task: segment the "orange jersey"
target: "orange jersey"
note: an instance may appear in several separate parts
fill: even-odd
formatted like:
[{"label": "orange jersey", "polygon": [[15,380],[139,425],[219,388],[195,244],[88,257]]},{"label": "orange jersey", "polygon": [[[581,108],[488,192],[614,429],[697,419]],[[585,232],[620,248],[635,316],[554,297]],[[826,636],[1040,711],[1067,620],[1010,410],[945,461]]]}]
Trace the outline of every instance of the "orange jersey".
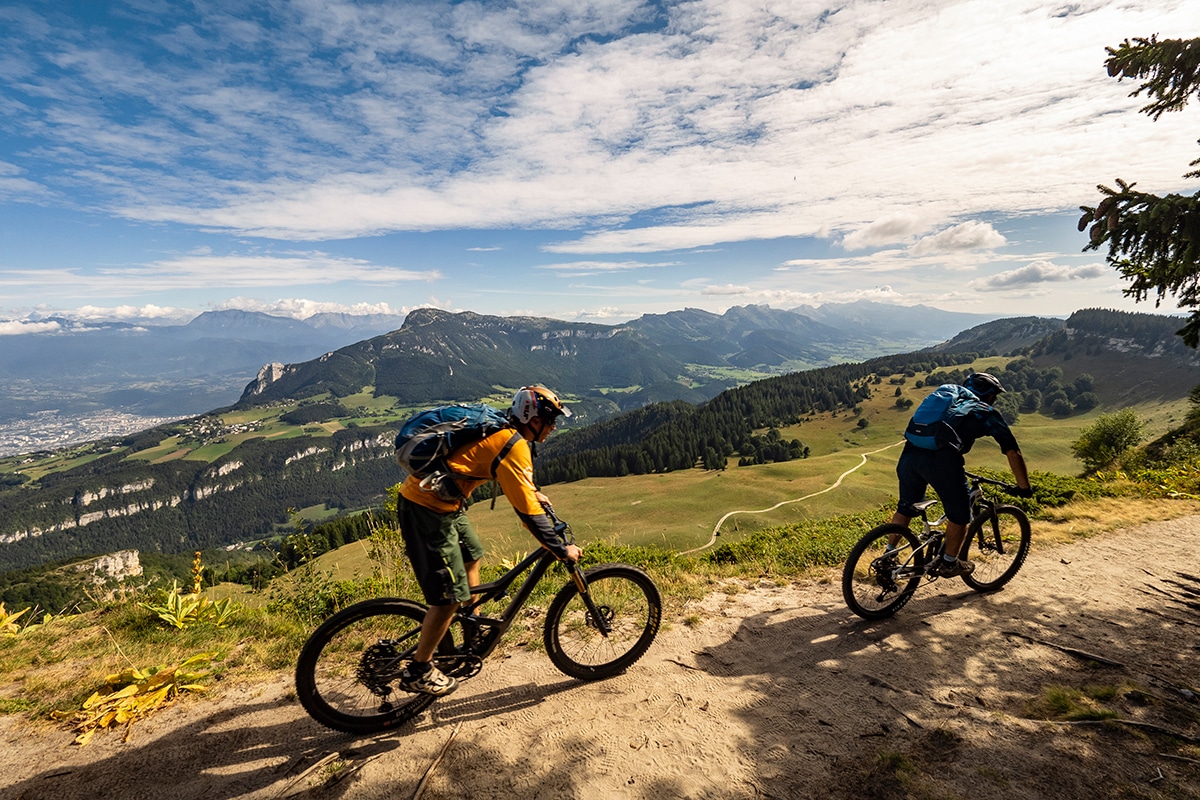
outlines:
[{"label": "orange jersey", "polygon": [[[497,458],[513,438],[518,437],[511,448],[495,466],[495,476],[505,496],[518,514],[524,517],[539,515],[546,513],[537,499],[533,474],[532,453],[529,443],[512,428],[505,428],[478,441],[460,448],[445,458],[446,464],[453,474],[463,497],[469,497],[476,488],[493,477],[492,470]],[[462,506],[462,501],[447,501],[420,487],[420,479],[410,475],[403,482],[400,492],[405,498],[439,513],[449,513],[457,510]]]}]

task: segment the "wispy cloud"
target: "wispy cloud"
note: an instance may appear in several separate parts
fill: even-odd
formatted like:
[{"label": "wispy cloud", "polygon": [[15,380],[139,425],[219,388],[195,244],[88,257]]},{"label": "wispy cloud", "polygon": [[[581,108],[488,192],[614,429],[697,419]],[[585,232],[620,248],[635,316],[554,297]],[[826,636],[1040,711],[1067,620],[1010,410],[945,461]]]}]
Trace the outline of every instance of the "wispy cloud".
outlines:
[{"label": "wispy cloud", "polygon": [[1077,267],[1066,267],[1046,261],[1036,261],[1020,268],[1004,272],[972,282],[972,287],[984,291],[991,291],[1030,287],[1042,284],[1101,278],[1111,279],[1113,275],[1111,269],[1099,264],[1094,264]]},{"label": "wispy cloud", "polygon": [[[602,220],[605,229],[559,242],[553,252],[653,252],[755,238],[843,234],[850,249],[914,235],[986,212],[1073,207],[1112,169],[1114,152],[1147,184],[1177,184],[1195,125],[1183,114],[1154,123],[1165,147],[1139,148],[1150,122],[1123,123],[1139,106],[1102,74],[1103,46],[1195,16],[1191,0],[1133,0],[1118,6],[1096,0],[1065,6],[1014,0],[972,0],[937,7],[921,2],[782,3],[751,8],[718,0],[659,7],[628,0],[584,3],[363,5],[333,0],[292,4],[275,12],[233,14],[218,5],[169,20],[147,15],[129,23],[144,43],[137,51],[27,10],[7,14],[4,100],[12,132],[38,135],[45,145],[25,155],[33,183],[45,191],[68,191],[135,219],[178,222],[258,235],[310,240],[405,230],[524,225],[553,227]],[[655,209],[672,209],[659,224],[626,228],[621,220]]]},{"label": "wispy cloud", "polygon": [[[906,302],[992,303],[1033,289],[1007,269],[1041,260],[1085,273],[1067,252],[1082,245],[1018,242],[1021,221],[1068,211],[1095,197],[1095,184],[1126,177],[1148,191],[1185,191],[1181,174],[1194,156],[1197,107],[1152,122],[1137,112],[1143,102],[1103,73],[1104,47],[1137,35],[1195,36],[1200,0],[889,0],[741,2],[737,0],[518,0],[500,5],[437,0],[415,3],[303,0],[282,4],[115,0],[99,5],[31,3],[0,5],[0,206],[74,215],[89,231],[113,220],[146,242],[139,253],[121,243],[48,256],[35,242],[0,254],[0,294],[27,307],[50,298],[116,308],[163,305],[235,303],[297,315],[322,305],[375,307],[380,286],[427,287],[439,307],[570,314],[595,301],[605,315],[690,302],[825,302],[871,294]],[[534,269],[545,280],[513,292],[515,270]]]},{"label": "wispy cloud", "polygon": [[[350,281],[379,286],[391,286],[399,283],[436,282],[443,277],[438,270],[413,270],[372,263],[366,260],[332,256],[321,252],[306,252],[287,255],[257,255],[196,253],[143,264],[102,266],[97,268],[65,268],[54,270],[22,270],[0,269],[0,290],[15,291],[27,286],[55,282],[59,288],[57,294],[62,298],[116,297],[139,293],[149,283],[158,291],[198,290],[220,285],[230,289],[271,288],[283,286],[325,286]],[[147,316],[133,306],[116,306],[105,309],[114,318],[124,318],[125,312],[142,319]],[[86,303],[81,310],[95,307]]]},{"label": "wispy cloud", "polygon": [[621,273],[645,269],[678,266],[679,262],[603,261],[580,261],[539,265],[535,269],[550,271],[564,277],[579,277],[596,275]]}]

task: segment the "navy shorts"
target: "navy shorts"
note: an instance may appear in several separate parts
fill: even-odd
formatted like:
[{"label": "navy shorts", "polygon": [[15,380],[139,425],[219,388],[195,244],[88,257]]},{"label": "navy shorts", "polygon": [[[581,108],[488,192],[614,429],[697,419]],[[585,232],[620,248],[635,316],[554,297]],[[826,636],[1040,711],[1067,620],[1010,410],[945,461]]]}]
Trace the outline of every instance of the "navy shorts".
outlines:
[{"label": "navy shorts", "polygon": [[464,509],[443,515],[399,495],[397,509],[401,532],[413,570],[428,605],[446,605],[468,601],[471,596],[465,563],[481,559],[485,551]]},{"label": "navy shorts", "polygon": [[941,502],[947,518],[957,524],[965,525],[970,521],[969,488],[965,473],[965,463],[962,455],[948,449],[928,450],[908,444],[904,448],[896,467],[899,483],[899,502],[896,511],[906,517],[915,517],[920,515],[911,505],[925,500],[926,488],[932,487]]}]

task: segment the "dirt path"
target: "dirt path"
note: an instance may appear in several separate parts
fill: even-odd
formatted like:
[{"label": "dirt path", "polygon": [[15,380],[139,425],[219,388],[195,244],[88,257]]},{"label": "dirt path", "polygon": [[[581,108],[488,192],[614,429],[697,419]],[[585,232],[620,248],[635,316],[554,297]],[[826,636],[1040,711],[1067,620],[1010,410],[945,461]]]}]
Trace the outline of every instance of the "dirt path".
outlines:
[{"label": "dirt path", "polygon": [[[0,798],[105,798],[456,798],[732,798],[882,797],[993,798],[1200,797],[1200,698],[1183,688],[1200,686],[1200,517],[1189,516],[1054,548],[1037,544],[1013,585],[996,595],[978,596],[956,581],[930,588],[892,620],[868,625],[843,607],[837,582],[755,587],[710,596],[693,607],[668,609],[669,625],[646,657],[624,676],[589,685],[560,676],[543,655],[517,646],[408,728],[387,736],[359,739],[324,730],[308,719],[293,698],[287,675],[251,690],[226,690],[203,702],[172,708],[137,726],[132,743],[104,735],[80,749],[64,731],[33,733],[14,718],[1,717]],[[1031,699],[1053,686],[1118,688],[1104,702],[1135,725],[1062,724],[1024,719]],[[1157,732],[1165,729],[1192,737],[1192,744]]]},{"label": "dirt path", "polygon": [[866,453],[861,454],[859,463],[842,473],[832,485],[820,490],[800,497],[779,502],[767,508],[754,510],[734,510],[726,513],[717,521],[710,535],[710,539],[703,545],[680,552],[680,555],[694,554],[710,548],[714,545],[724,523],[731,517],[742,514],[757,514],[768,513],[784,506],[801,502],[837,489],[847,477],[857,471],[868,463],[868,457],[901,445],[904,440]]}]

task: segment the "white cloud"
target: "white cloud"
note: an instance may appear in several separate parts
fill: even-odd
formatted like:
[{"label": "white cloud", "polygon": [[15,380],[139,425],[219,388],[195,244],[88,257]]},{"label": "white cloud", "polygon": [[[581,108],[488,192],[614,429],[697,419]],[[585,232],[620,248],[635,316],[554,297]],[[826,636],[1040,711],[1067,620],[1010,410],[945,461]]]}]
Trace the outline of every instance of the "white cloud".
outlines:
[{"label": "white cloud", "polygon": [[56,332],[61,330],[61,325],[55,321],[47,321],[43,322],[20,320],[2,320],[0,324],[0,336]]},{"label": "white cloud", "polygon": [[742,285],[737,285],[727,284],[725,285],[709,285],[702,288],[700,293],[703,295],[714,296],[741,296],[754,293],[750,286]]},{"label": "white cloud", "polygon": [[975,221],[965,222],[933,235],[922,238],[908,249],[913,256],[922,256],[985,249],[993,249],[1003,246],[1007,240],[989,224]]},{"label": "white cloud", "polygon": [[303,320],[319,313],[347,314],[360,316],[367,315],[396,315],[402,313],[393,309],[387,302],[346,304],[326,301],[317,301],[300,298],[284,298],[271,301],[264,301],[251,298],[235,297],[213,306],[214,310],[236,310],[251,311]]},{"label": "white cloud", "polygon": [[106,321],[111,320],[136,322],[157,321],[176,321],[189,319],[195,315],[194,311],[170,307],[163,307],[151,304],[142,306],[122,305],[111,307],[94,306],[89,304],[80,306],[69,313],[70,318],[93,321]]},{"label": "white cloud", "polygon": [[884,244],[892,244],[906,241],[924,227],[916,215],[911,213],[897,213],[880,219],[843,236],[842,245],[844,249],[853,251]]},{"label": "white cloud", "polygon": [[[7,93],[10,126],[46,139],[21,168],[44,188],[79,190],[132,219],[173,222],[265,236],[318,240],[390,231],[500,226],[559,227],[600,220],[596,231],[555,244],[554,253],[655,252],[750,239],[844,234],[848,249],[900,240],[918,231],[904,219],[944,225],[984,213],[1074,208],[1114,169],[1138,178],[1143,188],[1177,187],[1193,146],[1194,112],[1149,121],[1136,114],[1140,103],[1102,73],[1103,48],[1139,31],[1167,30],[1197,16],[1196,0],[1086,1],[1069,6],[1025,0],[847,2],[835,10],[815,2],[780,2],[751,7],[725,0],[703,0],[664,8],[664,23],[632,31],[660,9],[625,0],[575,4],[362,6],[347,2],[297,3],[270,28],[252,18],[202,11],[154,33],[143,50],[74,30],[50,30],[28,14],[6,39],[22,78]],[[666,209],[657,224],[623,227],[632,215]],[[135,97],[141,107],[134,123],[122,104]],[[159,44],[176,58],[157,58]]]}]

